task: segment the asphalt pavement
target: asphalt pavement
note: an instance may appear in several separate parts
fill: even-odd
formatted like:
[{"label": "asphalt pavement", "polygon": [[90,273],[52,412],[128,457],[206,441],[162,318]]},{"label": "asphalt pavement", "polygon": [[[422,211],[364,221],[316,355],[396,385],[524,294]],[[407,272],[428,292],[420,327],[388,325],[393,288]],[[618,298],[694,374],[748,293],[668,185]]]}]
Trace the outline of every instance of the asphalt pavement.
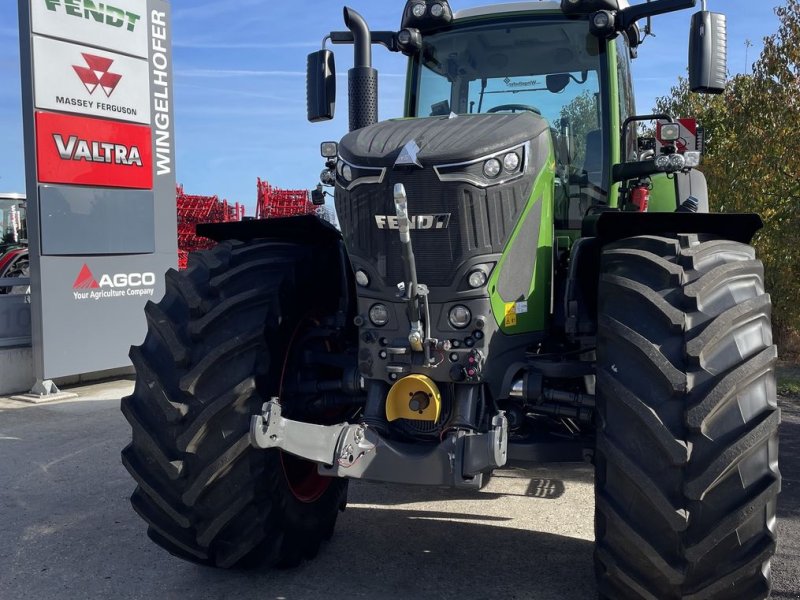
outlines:
[{"label": "asphalt pavement", "polygon": [[[148,541],[144,525],[127,502],[134,483],[120,463],[119,452],[129,439],[129,429],[119,410],[119,398],[131,389],[128,381],[79,388],[79,400],[36,406],[0,399],[0,599],[238,599],[287,600],[389,599],[534,600],[590,599],[595,597],[592,567],[593,511],[592,468],[588,465],[564,465],[532,469],[510,469],[498,473],[484,492],[468,493],[352,482],[347,511],[340,516],[336,534],[316,559],[296,569],[258,572],[222,571],[200,567],[177,560]],[[773,564],[775,599],[800,599],[800,400],[784,402],[781,460],[784,485],[779,507],[780,546]]]}]

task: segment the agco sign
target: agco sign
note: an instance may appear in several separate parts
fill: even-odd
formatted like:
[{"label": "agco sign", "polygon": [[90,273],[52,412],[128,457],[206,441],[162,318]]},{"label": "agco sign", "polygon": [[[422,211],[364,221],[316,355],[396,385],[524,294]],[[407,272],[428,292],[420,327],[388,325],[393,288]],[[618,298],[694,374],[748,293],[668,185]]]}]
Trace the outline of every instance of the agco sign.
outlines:
[{"label": "agco sign", "polygon": [[46,113],[36,113],[38,178],[41,183],[58,183],[138,189],[151,189],[153,185],[152,136],[150,128],[136,125]]},{"label": "agco sign", "polygon": [[74,300],[98,300],[110,298],[153,296],[156,283],[156,273],[128,273],[102,274],[99,281],[94,275],[88,265],[84,264],[73,285]]}]

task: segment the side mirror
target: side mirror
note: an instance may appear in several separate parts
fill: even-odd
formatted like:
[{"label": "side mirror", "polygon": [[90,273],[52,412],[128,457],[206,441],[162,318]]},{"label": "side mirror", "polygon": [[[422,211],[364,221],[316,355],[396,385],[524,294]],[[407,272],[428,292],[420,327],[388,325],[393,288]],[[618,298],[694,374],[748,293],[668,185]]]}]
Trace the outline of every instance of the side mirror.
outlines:
[{"label": "side mirror", "polygon": [[689,54],[689,78],[691,92],[714,94],[724,93],[727,76],[727,26],[725,14],[702,11],[693,15],[691,24]]},{"label": "side mirror", "polygon": [[336,90],[336,82],[335,61],[333,51],[324,49],[319,51],[309,54],[307,65],[307,106],[308,120],[313,123],[333,119],[335,112]]},{"label": "side mirror", "polygon": [[320,184],[316,189],[312,190],[311,194],[312,204],[316,206],[320,206],[325,204],[325,193]]},{"label": "side mirror", "polygon": [[546,86],[549,92],[554,93],[559,93],[565,89],[569,84],[571,78],[569,74],[552,74],[546,76]]}]

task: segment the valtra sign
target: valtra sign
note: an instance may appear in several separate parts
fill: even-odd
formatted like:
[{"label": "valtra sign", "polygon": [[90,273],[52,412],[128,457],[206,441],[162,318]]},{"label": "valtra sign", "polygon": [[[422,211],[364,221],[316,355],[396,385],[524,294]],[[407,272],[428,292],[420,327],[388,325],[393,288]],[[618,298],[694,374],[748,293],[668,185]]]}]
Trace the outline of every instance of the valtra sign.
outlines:
[{"label": "valtra sign", "polygon": [[146,61],[114,53],[37,36],[34,40],[34,50],[40,61],[34,74],[36,108],[40,109],[74,113],[135,122],[150,125],[151,118],[148,65]]},{"label": "valtra sign", "polygon": [[95,119],[37,112],[36,120],[38,177],[41,183],[67,184],[140,189],[153,189],[152,135],[149,127]]}]

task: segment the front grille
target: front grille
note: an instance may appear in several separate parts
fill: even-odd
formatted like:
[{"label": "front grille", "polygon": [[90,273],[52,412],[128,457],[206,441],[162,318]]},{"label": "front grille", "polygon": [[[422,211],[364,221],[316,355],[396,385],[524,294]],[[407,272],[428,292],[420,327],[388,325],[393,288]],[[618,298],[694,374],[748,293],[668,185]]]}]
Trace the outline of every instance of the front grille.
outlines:
[{"label": "front grille", "polygon": [[410,215],[451,214],[448,229],[412,230],[411,234],[416,260],[419,281],[433,287],[450,287],[459,266],[475,255],[501,253],[530,195],[530,183],[524,179],[484,190],[465,183],[440,181],[432,168],[391,172],[382,184],[368,184],[357,187],[349,192],[337,187],[336,198],[337,213],[350,255],[372,265],[389,286],[403,280],[400,238],[396,230],[378,229],[374,215],[394,215],[393,186],[400,182],[406,187]]}]

